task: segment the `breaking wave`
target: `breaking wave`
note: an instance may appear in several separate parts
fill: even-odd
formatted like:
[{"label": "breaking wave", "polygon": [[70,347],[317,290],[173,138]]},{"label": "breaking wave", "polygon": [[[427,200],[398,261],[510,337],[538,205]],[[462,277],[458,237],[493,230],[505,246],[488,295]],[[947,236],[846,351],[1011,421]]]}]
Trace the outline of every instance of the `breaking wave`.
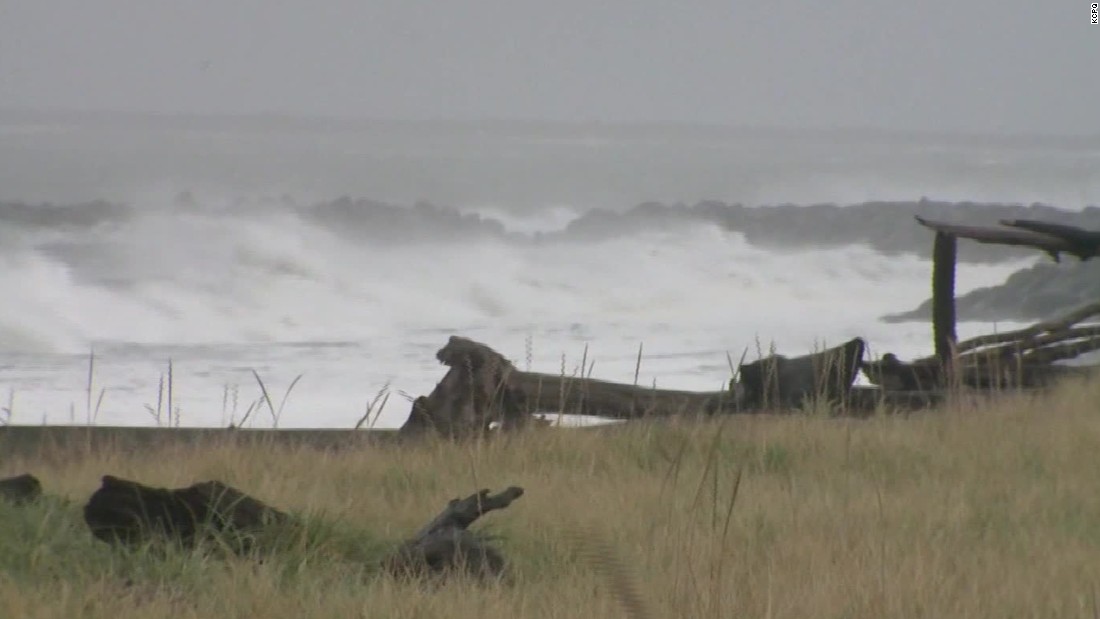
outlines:
[{"label": "breaking wave", "polygon": [[[913,307],[927,296],[929,234],[911,221],[915,212],[939,219],[1029,217],[1100,227],[1100,208],[1073,212],[1037,205],[960,205],[932,201],[835,205],[752,207],[705,202],[691,206],[648,203],[624,212],[547,209],[530,218],[470,212],[423,203],[407,206],[346,198],[302,206],[291,199],[215,200],[184,194],[170,200],[127,205],[100,202],[72,205],[0,204],[0,283],[9,295],[0,316],[0,345],[9,351],[80,352],[97,341],[166,344],[357,341],[408,330],[546,329],[589,330],[603,326],[631,334],[663,324],[701,332],[750,332],[766,340],[780,336],[803,348],[814,345],[824,322],[840,325],[831,337],[866,336],[878,327],[880,316]],[[1008,249],[967,244],[961,256],[975,263],[965,276],[972,286],[996,284],[1034,257]]]}]

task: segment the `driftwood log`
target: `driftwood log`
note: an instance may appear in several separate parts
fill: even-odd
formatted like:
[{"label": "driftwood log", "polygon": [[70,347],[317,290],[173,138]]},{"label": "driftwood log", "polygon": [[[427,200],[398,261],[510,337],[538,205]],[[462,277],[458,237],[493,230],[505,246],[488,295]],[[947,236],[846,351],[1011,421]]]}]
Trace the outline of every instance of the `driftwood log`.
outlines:
[{"label": "driftwood log", "polygon": [[445,346],[437,352],[437,358],[450,369],[429,395],[417,398],[401,432],[409,434],[432,430],[444,436],[453,438],[487,433],[492,422],[499,422],[503,429],[518,428],[530,423],[533,414],[544,412],[591,415],[621,419],[703,412],[712,413],[736,408],[735,396],[726,391],[707,393],[657,389],[570,376],[519,371],[501,354],[484,344],[459,336],[451,336]]},{"label": "driftwood log", "polygon": [[689,414],[714,414],[733,411],[738,407],[736,391],[697,392],[663,389],[599,380],[590,378],[530,372],[518,372],[514,378],[514,384],[526,395],[531,411],[598,416],[614,419],[631,419]]},{"label": "driftwood log", "polygon": [[246,552],[252,548],[252,537],[270,527],[288,521],[287,515],[221,482],[209,481],[178,489],[157,488],[108,475],[102,478],[101,486],[90,498],[84,508],[84,519],[95,537],[106,542],[136,545],[155,540],[176,542],[185,547],[193,547],[202,540],[218,539],[237,552]]},{"label": "driftwood log", "polygon": [[931,220],[916,216],[916,220],[922,225],[942,234],[969,239],[982,243],[1032,247],[1048,253],[1056,262],[1060,261],[1060,253],[1066,253],[1072,255],[1083,261],[1100,255],[1100,232],[1090,231],[1072,226],[1022,219],[1000,221],[1001,227],[990,227],[956,224]]},{"label": "driftwood log", "polygon": [[773,355],[748,364],[741,365],[739,369],[740,383],[743,389],[742,408],[768,410],[776,408],[798,407],[815,402],[826,403],[847,410],[849,393],[861,367],[866,346],[862,338],[855,338],[843,344],[814,354],[790,358],[779,355]]},{"label": "driftwood log", "polygon": [[457,571],[478,577],[498,578],[503,575],[506,563],[501,553],[491,546],[487,537],[469,531],[468,527],[479,518],[490,511],[506,508],[524,493],[522,488],[510,487],[496,495],[489,495],[489,490],[484,489],[463,499],[453,499],[441,513],[382,562],[383,569],[396,576],[408,577],[440,576]]},{"label": "driftwood log", "polygon": [[0,479],[0,500],[19,505],[35,501],[42,495],[42,489],[40,481],[31,474],[23,474],[18,476]]},{"label": "driftwood log", "polygon": [[906,363],[889,353],[877,362],[863,363],[863,372],[872,383],[892,392],[911,392],[962,388],[991,389],[1044,387],[1068,373],[1081,373],[1080,369],[1053,365],[1056,361],[1067,360],[1100,348],[1100,325],[1074,326],[1083,320],[1100,313],[1100,303],[1087,306],[1054,321],[1042,322],[1023,330],[984,336],[958,343],[955,333],[955,294],[956,242],[959,237],[982,243],[1031,247],[1046,252],[1057,262],[1064,252],[1086,261],[1100,254],[1100,233],[1062,224],[1022,219],[1001,220],[1000,227],[987,227],[935,221],[916,216],[917,222],[935,232],[933,259],[933,324],[935,356]]},{"label": "driftwood log", "polygon": [[[1075,256],[1080,260],[1085,261],[1100,254],[1100,232],[1087,230],[1075,226],[1041,221],[1022,219],[1000,220],[1001,225],[1051,236],[1057,238],[1066,245],[1065,252]],[[1057,262],[1060,258],[1056,249],[1052,254],[1052,258]]]},{"label": "driftwood log", "polygon": [[767,411],[799,406],[811,397],[819,397],[843,409],[849,405],[848,396],[864,355],[865,343],[858,337],[840,346],[809,355],[790,358],[776,355],[740,367],[741,381],[731,380],[726,390],[706,392],[660,389],[557,374],[518,371],[507,359],[487,345],[454,335],[436,355],[450,369],[429,395],[416,398],[402,432],[408,434],[432,429],[447,438],[484,434],[495,420],[505,429],[525,426],[536,413],[559,413],[598,416],[613,419],[628,419],[685,415]]},{"label": "driftwood log", "polygon": [[810,396],[819,396],[843,406],[859,371],[865,348],[864,340],[856,338],[840,346],[804,356],[790,358],[777,355],[739,366],[737,379],[730,379],[728,389],[714,392],[698,392],[650,388],[585,378],[526,372],[518,372],[513,380],[539,411],[559,411],[569,414],[582,414],[624,419],[692,414],[710,415],[732,413],[772,412],[779,408],[799,406]]},{"label": "driftwood log", "polygon": [[952,377],[961,386],[982,389],[991,389],[1011,387],[1030,388],[1045,387],[1068,375],[1077,375],[1088,372],[1091,368],[1054,365],[1057,361],[1072,359],[1091,351],[1100,350],[1100,324],[1077,324],[1100,314],[1100,303],[1092,303],[1053,320],[1043,321],[1023,329],[979,336],[960,342],[954,347],[952,364],[954,376],[948,376],[941,361],[935,357],[925,357],[907,363],[888,353],[880,361],[863,363],[863,372],[871,383],[890,390],[920,390],[941,389],[950,384]]},{"label": "driftwood log", "polygon": [[449,368],[443,379],[427,397],[419,397],[413,403],[409,418],[400,430],[405,434],[433,430],[444,436],[455,438],[486,433],[491,423],[497,421],[505,429],[522,426],[530,419],[529,408],[523,391],[516,388],[512,378],[517,371],[513,364],[491,348],[463,337],[451,336],[446,345],[437,352],[437,359]]}]

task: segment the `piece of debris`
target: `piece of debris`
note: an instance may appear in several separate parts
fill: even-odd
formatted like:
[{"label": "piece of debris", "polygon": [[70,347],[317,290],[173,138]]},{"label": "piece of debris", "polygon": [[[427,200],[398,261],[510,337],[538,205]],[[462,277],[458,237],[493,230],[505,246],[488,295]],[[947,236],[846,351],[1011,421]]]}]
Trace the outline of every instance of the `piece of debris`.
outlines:
[{"label": "piece of debris", "polygon": [[84,518],[94,536],[108,543],[139,544],[155,539],[175,541],[186,547],[193,547],[200,541],[217,538],[238,552],[246,552],[252,547],[251,540],[268,527],[286,522],[288,515],[218,481],[208,481],[173,490],[146,486],[136,482],[107,475],[102,478],[102,485],[90,498],[84,509]]},{"label": "piece of debris", "polygon": [[525,493],[523,489],[513,486],[495,495],[489,495],[489,490],[484,489],[463,499],[453,499],[441,513],[382,562],[383,569],[396,576],[409,577],[440,576],[458,570],[477,577],[488,577],[497,578],[503,575],[505,568],[505,561],[502,555],[490,545],[485,537],[469,531],[468,527],[480,517],[490,511],[504,509]]},{"label": "piece of debris", "polygon": [[1093,368],[1056,365],[1060,361],[1068,360],[1100,349],[1100,324],[1083,322],[1100,315],[1100,303],[1090,303],[1057,318],[1036,323],[1026,328],[979,336],[952,344],[948,374],[940,359],[934,356],[903,362],[889,352],[880,361],[863,363],[862,370],[869,381],[887,390],[907,390],[911,391],[944,389],[952,383],[973,389],[1038,388],[1048,387],[1066,376],[1087,374]]}]

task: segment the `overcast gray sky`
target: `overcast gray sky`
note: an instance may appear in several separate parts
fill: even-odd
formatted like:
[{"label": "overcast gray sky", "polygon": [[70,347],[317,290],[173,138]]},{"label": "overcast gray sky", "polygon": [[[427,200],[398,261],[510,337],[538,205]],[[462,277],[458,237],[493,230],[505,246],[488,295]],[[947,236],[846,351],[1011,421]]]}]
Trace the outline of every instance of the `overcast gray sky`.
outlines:
[{"label": "overcast gray sky", "polygon": [[503,118],[622,121],[658,120],[797,127],[858,126],[972,132],[1096,134],[1100,131],[1100,26],[1090,26],[1086,0],[794,0],[630,0],[435,0],[322,0],[290,3],[271,0],[0,0],[0,108],[49,108],[201,113],[277,113],[395,118],[470,119]]}]

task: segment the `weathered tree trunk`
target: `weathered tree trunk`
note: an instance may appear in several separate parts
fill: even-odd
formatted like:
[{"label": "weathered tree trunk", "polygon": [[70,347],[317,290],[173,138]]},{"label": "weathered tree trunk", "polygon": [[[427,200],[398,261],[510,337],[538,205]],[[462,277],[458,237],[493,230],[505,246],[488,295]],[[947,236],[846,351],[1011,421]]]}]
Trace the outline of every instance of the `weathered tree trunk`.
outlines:
[{"label": "weathered tree trunk", "polygon": [[1039,322],[1027,328],[979,336],[960,342],[957,348],[959,352],[963,353],[990,345],[1008,343],[1025,342],[1032,338],[1045,334],[1059,334],[1064,333],[1075,325],[1087,319],[1100,314],[1100,301],[1083,306],[1064,315],[1053,319]]},{"label": "weathered tree trunk", "polygon": [[734,391],[697,392],[661,389],[592,379],[531,372],[517,372],[513,376],[514,386],[525,394],[529,412],[561,412],[565,414],[591,415],[617,419],[630,419],[668,416],[680,414],[714,414],[737,411],[738,401]]},{"label": "weathered tree trunk", "polygon": [[146,486],[139,483],[107,475],[103,477],[101,486],[90,498],[84,509],[84,518],[94,536],[108,543],[139,544],[152,540],[168,540],[177,542],[186,547],[192,547],[204,539],[218,538],[238,552],[246,552],[252,547],[251,537],[271,526],[284,523],[289,519],[287,515],[219,481],[201,482],[188,487],[174,490]]},{"label": "weathered tree trunk", "polygon": [[862,339],[856,338],[840,346],[817,353],[791,358],[778,355],[740,366],[741,382],[730,381],[729,389],[712,392],[699,392],[657,389],[577,377],[519,371],[504,357],[487,346],[462,337],[452,336],[436,356],[450,369],[428,397],[417,397],[402,432],[411,433],[432,429],[449,438],[486,433],[492,421],[499,421],[505,429],[525,425],[535,413],[583,414],[616,419],[766,411],[775,408],[797,406],[812,398],[821,398],[843,408],[862,361],[865,345]]},{"label": "weathered tree trunk", "polygon": [[520,487],[510,487],[497,495],[489,495],[489,490],[484,489],[461,500],[453,498],[442,512],[382,562],[382,568],[396,576],[407,577],[440,576],[459,570],[478,577],[500,577],[505,569],[505,561],[502,555],[483,537],[469,531],[468,527],[479,518],[490,511],[506,508],[525,492]]},{"label": "weathered tree trunk", "polygon": [[1072,359],[1088,352],[1100,349],[1100,324],[1074,325],[1100,313],[1100,303],[1092,303],[1053,319],[1039,322],[1027,328],[1014,331],[971,338],[959,344],[959,363],[964,368],[966,385],[982,387],[1017,386],[1028,387],[1043,387],[1064,376],[1080,374],[1085,369],[1051,365],[1058,361]]},{"label": "weathered tree trunk", "polygon": [[[983,389],[1014,387],[1045,387],[1063,377],[1080,375],[1088,372],[1089,368],[1051,365],[1058,361],[1070,359],[1095,350],[1100,350],[1100,325],[1094,324],[1075,326],[1078,322],[1100,314],[1100,303],[1093,303],[1054,319],[1043,321],[1023,329],[974,337],[957,344],[955,361],[959,386]],[[906,364],[888,352],[881,361],[863,363],[863,371],[871,382],[888,390],[918,390],[939,389],[945,386],[944,378],[938,371],[940,360],[936,357],[926,357]]]},{"label": "weathered tree trunk", "polygon": [[844,344],[821,352],[793,358],[777,355],[739,366],[739,381],[731,380],[729,388],[721,391],[707,392],[656,389],[584,378],[563,377],[549,374],[518,372],[515,376],[516,384],[539,411],[561,411],[568,414],[584,414],[623,419],[691,414],[717,414],[771,410],[777,407],[799,406],[809,398],[820,396],[827,400],[843,405],[860,367],[865,347],[863,339],[856,338]]},{"label": "weathered tree trunk", "polygon": [[415,399],[409,418],[400,431],[411,434],[431,429],[449,438],[484,434],[493,421],[501,423],[503,429],[522,427],[531,420],[531,414],[542,412],[591,415],[622,419],[690,413],[713,413],[736,408],[736,403],[731,391],[704,393],[670,390],[661,390],[583,378],[518,371],[511,362],[486,345],[458,336],[452,336],[436,357],[450,369],[429,396]]},{"label": "weathered tree trunk", "polygon": [[38,499],[42,493],[42,489],[40,481],[32,475],[28,474],[0,479],[0,499],[15,504],[23,504],[31,502]]}]

